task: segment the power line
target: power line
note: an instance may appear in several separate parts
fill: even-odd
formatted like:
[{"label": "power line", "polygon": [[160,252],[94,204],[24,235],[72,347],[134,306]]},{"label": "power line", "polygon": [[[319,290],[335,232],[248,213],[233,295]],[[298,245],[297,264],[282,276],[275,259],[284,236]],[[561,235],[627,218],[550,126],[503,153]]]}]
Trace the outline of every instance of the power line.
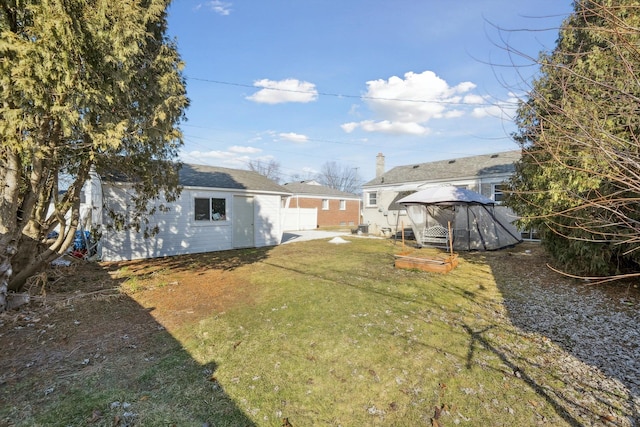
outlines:
[{"label": "power line", "polygon": [[[328,96],[340,98],[357,99],[384,101],[391,101],[416,103],[435,104],[452,105],[476,107],[486,107],[493,104],[481,103],[469,103],[439,100],[410,99],[398,98],[377,97],[362,95],[354,95],[315,91],[290,89],[267,87],[263,87],[247,84],[210,79],[191,77],[184,77],[188,80],[191,80],[204,82],[223,85],[241,87],[245,88],[276,91],[317,95]],[[502,104],[505,105],[509,105],[509,101]]]},{"label": "power line", "polygon": [[[371,149],[378,149],[382,150],[389,147],[385,144],[379,144],[367,142],[345,141],[340,141],[321,138],[307,138],[305,142],[310,143],[322,143],[333,144],[339,146],[353,146]],[[185,140],[189,141],[191,145],[199,146],[205,149],[210,149],[209,144],[204,144],[199,142],[195,142],[194,139],[205,140],[203,141],[225,144],[223,141],[215,141],[208,137],[197,136],[188,134],[184,134]],[[298,152],[290,150],[284,150],[271,147],[267,148],[271,152],[276,152],[293,155],[301,157],[313,158],[317,159],[319,156],[308,152]],[[445,154],[453,156],[465,156],[470,154],[467,152],[461,152],[449,150],[435,150],[422,148],[421,153],[440,154]],[[511,140],[511,136],[495,137],[491,138],[475,136],[473,138],[488,141]],[[186,123],[184,126],[212,130],[217,130],[219,129],[206,126],[194,126]],[[333,160],[333,157],[328,157],[320,156],[322,158],[326,160]],[[227,152],[229,150],[219,150]]]}]

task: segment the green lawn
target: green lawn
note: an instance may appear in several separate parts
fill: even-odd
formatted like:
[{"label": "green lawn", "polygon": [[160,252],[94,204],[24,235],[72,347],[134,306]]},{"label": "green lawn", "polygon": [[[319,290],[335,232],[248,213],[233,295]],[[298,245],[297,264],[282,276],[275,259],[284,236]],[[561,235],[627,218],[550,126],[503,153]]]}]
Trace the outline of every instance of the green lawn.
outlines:
[{"label": "green lawn", "polygon": [[[218,364],[217,380],[257,423],[274,426],[283,416],[300,425],[421,425],[435,415],[434,407],[448,405],[451,420],[492,420],[496,410],[491,401],[498,398],[501,412],[517,404],[517,396],[504,396],[504,386],[511,382],[499,357],[474,342],[471,334],[482,330],[499,333],[493,315],[499,308],[500,298],[487,266],[461,265],[458,271],[448,276],[394,269],[389,245],[356,238],[350,245],[333,245],[320,241],[278,248],[269,259],[246,268],[247,279],[255,286],[252,306],[235,308],[176,331],[176,336],[195,359],[202,363],[214,362]],[[525,397],[536,398],[524,386]]]},{"label": "green lawn", "polygon": [[[491,263],[481,254],[461,255],[460,265],[447,275],[394,268],[393,257],[401,248],[386,240],[351,238],[349,244],[332,244],[325,240],[288,244],[266,250],[246,250],[242,262],[225,269],[225,276],[240,284],[247,297],[225,307],[216,306],[206,315],[187,317],[146,342],[147,361],[113,362],[90,374],[66,380],[69,393],[48,401],[41,396],[42,411],[32,409],[23,425],[46,425],[53,419],[66,420],[59,425],[112,425],[125,421],[111,402],[133,402],[136,413],[131,425],[227,425],[281,426],[285,417],[294,426],[451,426],[456,425],[479,426],[581,425],[586,419],[598,423],[598,415],[616,406],[594,401],[590,407],[565,389],[577,390],[545,356],[553,345],[549,340],[518,331],[509,321]],[[171,268],[164,268],[154,275],[121,269],[135,286],[121,287],[153,315],[154,303],[148,292],[180,292],[180,282]],[[501,271],[499,280],[519,280]],[[203,264],[193,264],[193,274],[198,274]],[[99,417],[91,419],[92,409],[99,408]],[[209,266],[215,269],[215,255],[210,255]],[[189,267],[182,267],[180,274],[189,274]],[[523,262],[516,257],[502,259]]]}]

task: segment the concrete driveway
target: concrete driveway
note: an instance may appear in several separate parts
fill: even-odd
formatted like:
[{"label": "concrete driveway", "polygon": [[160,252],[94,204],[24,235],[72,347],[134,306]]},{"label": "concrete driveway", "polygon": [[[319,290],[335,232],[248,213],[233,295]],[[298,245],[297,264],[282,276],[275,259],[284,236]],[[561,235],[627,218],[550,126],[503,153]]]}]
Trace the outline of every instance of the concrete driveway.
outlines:
[{"label": "concrete driveway", "polygon": [[331,231],[315,230],[304,230],[300,231],[288,231],[283,233],[282,242],[280,243],[284,244],[294,242],[313,240],[317,239],[332,238],[338,236],[347,236],[352,234],[349,232]]}]

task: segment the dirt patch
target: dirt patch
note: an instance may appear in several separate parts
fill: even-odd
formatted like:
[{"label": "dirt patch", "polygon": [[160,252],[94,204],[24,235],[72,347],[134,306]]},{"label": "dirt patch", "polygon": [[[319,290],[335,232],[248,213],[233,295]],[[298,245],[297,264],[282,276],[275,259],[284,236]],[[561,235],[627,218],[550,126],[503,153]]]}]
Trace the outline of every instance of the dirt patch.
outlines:
[{"label": "dirt patch", "polygon": [[[0,384],[18,380],[23,376],[33,374],[23,368],[39,367],[46,371],[59,362],[84,353],[84,349],[92,348],[102,355],[106,352],[121,350],[128,339],[140,341],[145,339],[143,331],[158,329],[158,320],[165,327],[176,326],[178,318],[209,315],[214,310],[224,311],[238,301],[251,302],[251,290],[248,284],[237,279],[231,271],[250,260],[244,252],[214,256],[208,255],[111,264],[82,263],[50,270],[48,282],[36,281],[30,288],[33,302],[22,310],[0,314],[0,338],[3,344],[0,348]],[[162,276],[164,285],[145,288],[145,278]],[[140,283],[139,288],[127,288],[127,279]],[[131,275],[121,275],[121,271],[128,271]],[[213,262],[214,268],[208,267]]]},{"label": "dirt patch", "polygon": [[185,272],[171,275],[172,281],[165,286],[150,288],[140,292],[134,292],[129,295],[141,305],[149,309],[156,320],[169,329],[178,328],[184,321],[191,323],[194,319],[205,318],[215,312],[223,312],[241,302],[245,304],[251,303],[252,297],[251,286],[246,282],[240,280],[233,274],[219,270],[211,270],[196,275]]},{"label": "dirt patch", "polygon": [[[120,331],[124,331],[133,336],[137,330],[152,326],[153,321],[138,310],[132,309],[136,305],[118,291],[118,283],[107,276],[99,265],[87,263],[68,268],[64,273],[69,274],[63,279],[37,287],[38,293],[32,297],[33,301],[30,305],[17,312],[3,313],[0,317],[0,338],[3,344],[0,348],[0,366],[2,370],[0,384],[15,381],[26,375],[32,375],[35,369],[43,373],[64,369],[58,364],[80,357],[90,348],[95,349],[101,354],[121,350],[122,340],[117,337]],[[63,272],[59,268],[50,275],[58,279]]]},{"label": "dirt patch", "polygon": [[[29,286],[32,302],[20,310],[0,314],[0,399],[6,407],[0,409],[0,426],[14,425],[14,419],[26,419],[41,405],[46,405],[52,393],[67,393],[78,384],[78,378],[88,378],[98,372],[116,372],[119,378],[111,379],[124,387],[137,382],[137,377],[154,361],[169,353],[173,353],[181,347],[166,331],[179,326],[181,321],[192,321],[194,317],[207,317],[214,311],[223,311],[239,302],[250,303],[252,296],[249,284],[237,279],[234,270],[243,265],[249,265],[264,256],[265,251],[257,250],[151,260],[140,262],[104,263],[79,263],[49,270],[47,280],[43,275]],[[124,418],[114,414],[105,425],[125,425]],[[89,411],[87,419],[94,417]],[[147,287],[152,282],[157,285]]]},{"label": "dirt patch", "polygon": [[222,312],[240,302],[245,305],[251,303],[253,295],[251,285],[236,272],[239,267],[252,265],[266,256],[267,249],[251,249],[250,250],[232,251],[137,261],[104,264],[103,267],[108,271],[111,278],[121,281],[123,291],[142,306],[148,309],[156,320],[168,328],[178,327],[181,323],[208,316],[215,311]]}]

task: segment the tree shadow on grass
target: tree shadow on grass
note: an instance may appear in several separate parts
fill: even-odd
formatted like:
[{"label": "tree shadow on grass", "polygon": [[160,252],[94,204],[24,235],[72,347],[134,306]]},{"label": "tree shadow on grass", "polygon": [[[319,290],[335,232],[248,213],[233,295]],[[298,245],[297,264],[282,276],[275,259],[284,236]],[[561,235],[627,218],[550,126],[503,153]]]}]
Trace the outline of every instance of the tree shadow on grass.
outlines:
[{"label": "tree shadow on grass", "polygon": [[[558,417],[553,420],[573,426],[584,425],[577,413],[588,413],[590,409],[578,400],[571,400],[563,395],[563,390],[548,388],[539,372],[529,374],[529,367],[534,366],[536,362],[528,359],[508,344],[512,342],[526,342],[524,334],[512,328],[505,329],[508,324],[503,317],[492,322],[491,314],[501,311],[501,303],[493,299],[494,291],[488,295],[483,287],[490,278],[486,273],[480,274],[472,268],[459,268],[449,274],[432,280],[432,275],[419,271],[398,273],[404,275],[415,274],[416,280],[431,282],[429,286],[442,286],[446,288],[445,294],[454,294],[469,301],[469,308],[478,307],[477,313],[491,324],[478,329],[464,322],[464,316],[459,313],[452,313],[447,320],[467,334],[469,343],[466,364],[467,370],[480,365],[490,369],[496,369],[500,376],[515,376],[516,381],[521,381],[544,401]],[[405,302],[419,304],[427,313],[431,311],[438,312],[446,309],[439,305],[428,307],[432,303],[398,291],[395,287],[383,285],[393,279],[393,274],[385,279],[381,268],[379,277],[367,270],[342,271],[317,269],[317,273],[310,273],[305,263],[292,263],[285,265],[277,261],[265,261],[272,267],[282,269],[296,275],[306,276],[351,288],[379,296],[385,305],[389,307],[391,299],[399,302],[398,308],[403,307]],[[490,352],[502,362],[491,368],[479,355],[481,347],[484,352]],[[487,270],[485,263],[491,263],[490,256],[475,254],[472,261],[482,265],[483,271]],[[441,353],[444,349],[425,342],[420,342],[423,346]],[[505,341],[487,338],[496,334],[508,337]],[[415,316],[414,309],[406,306],[406,315]],[[393,257],[387,257],[388,265],[393,266]],[[546,421],[541,414],[540,422]],[[376,283],[378,277],[383,284]],[[480,282],[480,286],[474,285]]]},{"label": "tree shadow on grass", "polygon": [[[463,327],[470,339],[469,350],[467,360],[467,369],[471,369],[474,362],[475,345],[479,345],[499,357],[506,367],[508,367],[514,375],[525,383],[539,396],[544,399],[565,422],[572,426],[582,426],[581,422],[565,408],[560,400],[541,385],[536,379],[521,371],[521,361],[518,360],[492,344],[483,335],[493,327],[485,328],[479,331],[475,331],[468,325],[464,324]],[[576,402],[566,402],[573,406]]]},{"label": "tree shadow on grass", "polygon": [[136,274],[139,278],[143,278],[145,274],[152,274],[158,271],[169,270],[174,273],[185,272],[196,274],[200,274],[214,268],[218,270],[228,271],[232,271],[244,265],[255,263],[267,258],[269,253],[274,247],[262,247],[258,248],[252,248],[236,249],[223,251],[155,258],[150,259],[105,263],[105,269],[110,272],[125,268]]},{"label": "tree shadow on grass", "polygon": [[[255,425],[226,393],[215,377],[217,367],[215,363],[203,365],[194,360],[175,338],[151,316],[150,311],[119,291],[120,280],[113,280],[105,269],[96,264],[83,264],[70,269],[71,276],[61,278],[55,283],[44,284],[34,302],[19,312],[9,312],[0,316],[0,402],[0,425],[81,425],[102,426],[125,425],[182,425],[249,426]],[[169,260],[174,266],[181,260]]]},{"label": "tree shadow on grass", "polygon": [[[571,425],[582,425],[585,419],[612,422],[616,425],[638,425],[640,420],[640,341],[637,326],[640,322],[640,295],[633,287],[592,285],[564,277],[550,270],[546,265],[549,261],[539,244],[527,244],[503,251],[471,254],[466,260],[489,265],[497,285],[503,297],[507,315],[516,332],[538,349],[540,356],[535,361],[524,358],[514,349],[497,347],[484,332],[465,327],[472,343],[479,344],[499,357],[508,366],[520,375],[522,380],[553,406],[559,416]],[[543,383],[545,363],[547,368],[559,371],[553,379],[556,384],[563,384],[562,390]],[[607,409],[599,412],[594,408]]]}]

